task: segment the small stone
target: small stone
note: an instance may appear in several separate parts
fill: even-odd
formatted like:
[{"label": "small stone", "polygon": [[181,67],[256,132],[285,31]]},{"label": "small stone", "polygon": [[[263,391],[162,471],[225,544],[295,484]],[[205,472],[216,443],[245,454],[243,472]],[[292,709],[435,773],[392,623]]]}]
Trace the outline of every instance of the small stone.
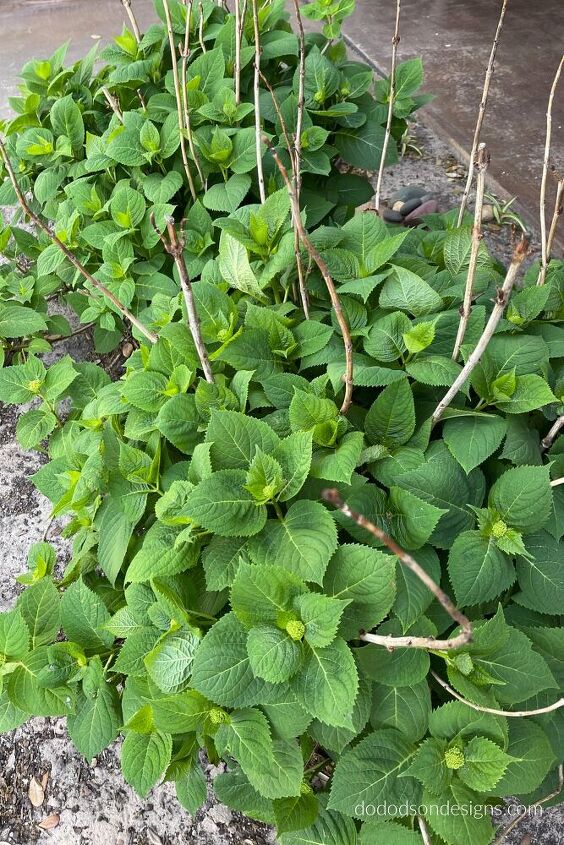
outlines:
[{"label": "small stone", "polygon": [[437,212],[438,208],[438,204],[436,200],[432,199],[425,202],[408,215],[405,218],[405,223],[412,223],[420,220],[423,216]]},{"label": "small stone", "polygon": [[426,194],[427,190],[424,186],[418,185],[408,185],[395,192],[389,199],[391,206],[394,207],[395,203],[400,201],[405,202],[414,198],[422,196]]},{"label": "small stone", "polygon": [[205,817],[200,824],[200,828],[203,832],[211,834],[217,834],[218,828],[214,821],[210,817]]},{"label": "small stone", "polygon": [[388,208],[383,210],[382,217],[386,222],[397,223],[403,223],[403,217],[401,213]]},{"label": "small stone", "polygon": [[423,203],[423,199],[419,197],[414,198],[409,200],[404,203],[401,209],[402,216],[405,217],[417,208]]},{"label": "small stone", "polygon": [[401,200],[395,202],[392,207],[392,210],[397,211],[401,211],[403,208],[405,203]]},{"label": "small stone", "polygon": [[481,217],[482,223],[489,223],[494,221],[495,219],[493,207],[491,204],[485,204],[482,208]]},{"label": "small stone", "polygon": [[222,804],[218,804],[210,808],[209,813],[210,817],[216,822],[221,824],[228,825],[232,822],[232,813],[229,808]]}]

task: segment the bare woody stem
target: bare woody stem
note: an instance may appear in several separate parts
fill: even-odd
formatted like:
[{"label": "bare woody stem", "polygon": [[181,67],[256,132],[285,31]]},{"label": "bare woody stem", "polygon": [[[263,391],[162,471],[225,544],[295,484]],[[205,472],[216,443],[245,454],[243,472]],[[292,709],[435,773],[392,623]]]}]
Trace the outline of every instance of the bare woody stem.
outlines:
[{"label": "bare woody stem", "polygon": [[181,66],[181,88],[184,124],[189,145],[191,155],[196,167],[202,185],[204,185],[205,181],[201,167],[199,157],[196,151],[193,139],[187,87],[187,62],[190,51],[190,31],[192,14],[193,0],[184,0],[184,4],[186,8],[186,16],[184,45],[180,49],[182,59]]},{"label": "bare woody stem", "polygon": [[458,693],[445,681],[437,674],[431,670],[431,675],[439,684],[444,689],[454,698],[476,711],[507,717],[519,718],[540,715],[554,711],[564,707],[564,697],[550,705],[532,710],[514,711],[508,711],[476,704],[466,699]]},{"label": "bare woody stem", "polygon": [[479,110],[471,148],[468,174],[459,212],[458,221],[457,225],[461,226],[466,208],[473,177],[474,160],[475,160],[483,123],[487,106],[489,92],[491,81],[494,71],[494,64],[506,12],[509,0],[503,0],[501,11],[487,67]]},{"label": "bare woody stem", "polygon": [[166,251],[174,260],[179,276],[181,288],[186,308],[189,328],[207,383],[214,383],[214,377],[205,345],[202,338],[200,324],[195,305],[192,288],[184,256],[184,241],[178,237],[173,219],[169,218],[167,224],[168,241],[159,231],[156,225],[154,215],[152,215],[151,222],[161,241]]},{"label": "bare woody stem", "polygon": [[561,794],[564,788],[564,766],[561,764],[558,768],[558,784],[556,788],[547,795],[538,800],[531,805],[527,807],[504,828],[494,842],[493,845],[502,845],[508,835],[515,827],[519,823],[530,814],[531,809],[538,807],[546,803]]},{"label": "bare woody stem", "polygon": [[119,121],[123,124],[123,114],[120,107],[118,100],[114,97],[106,86],[102,86],[101,90],[107,102]]},{"label": "bare woody stem", "polygon": [[456,649],[472,641],[472,626],[470,621],[454,604],[448,595],[435,582],[413,557],[396,543],[388,534],[361,514],[348,506],[337,489],[325,489],[322,493],[322,498],[336,507],[346,516],[371,534],[388,548],[399,559],[400,563],[416,575],[436,598],[447,613],[461,627],[461,632],[450,639],[441,640],[430,637],[418,637],[414,636],[398,637],[361,633],[360,640],[384,646],[390,650],[399,647],[420,648],[438,650],[451,650]]},{"label": "bare woody stem", "polygon": [[283,179],[289,194],[293,213],[294,224],[297,229],[300,240],[312,260],[317,266],[325,282],[336,318],[342,334],[345,354],[345,372],[344,377],[345,393],[340,412],[346,414],[352,402],[353,378],[353,347],[350,329],[332,278],[326,263],[308,236],[301,218],[299,204],[294,188],[287,171],[276,150],[268,137],[262,137],[273,158]]},{"label": "bare woody stem", "polygon": [[190,191],[193,201],[196,202],[197,196],[186,150],[186,140],[184,132],[184,118],[183,101],[177,62],[175,41],[169,5],[169,0],[163,0],[163,6],[165,17],[171,56],[173,79],[176,100],[181,152],[182,160]]},{"label": "bare woody stem", "polygon": [[546,115],[546,135],[540,193],[540,220],[541,242],[541,261],[539,275],[537,282],[538,286],[544,284],[550,258],[548,247],[547,227],[546,216],[546,193],[549,170],[550,157],[552,134],[552,110],[555,94],[564,64],[564,55],[563,55],[558,66],[551,88],[548,101]]},{"label": "bare woody stem", "polygon": [[452,356],[453,360],[458,360],[461,346],[463,342],[470,317],[474,290],[474,283],[482,234],[482,214],[485,186],[485,180],[489,159],[485,143],[480,143],[477,150],[476,167],[476,196],[471,248],[468,270],[460,320]]},{"label": "bare woody stem", "polygon": [[68,247],[52,232],[47,224],[36,214],[32,211],[20,188],[3,142],[0,139],[0,153],[21,208],[37,227],[43,231],[48,237],[61,251],[80,274],[97,290],[104,295],[125,318],[148,340],[152,343],[156,343],[158,339],[157,335],[145,327],[132,312],[127,309],[113,293],[102,283],[96,279],[92,275],[82,264]]},{"label": "bare woody stem", "polygon": [[254,95],[255,117],[255,136],[258,184],[261,202],[264,203],[266,198],[264,176],[262,158],[262,144],[261,142],[262,134],[260,104],[260,59],[261,55],[260,36],[260,31],[258,11],[258,0],[252,0],[252,11],[255,45],[254,74]]},{"label": "bare woody stem", "polygon": [[400,26],[401,0],[396,0],[396,13],[394,34],[392,40],[392,51],[390,77],[390,86],[387,120],[378,172],[374,204],[375,211],[379,214],[380,208],[380,200],[383,176],[385,165],[386,156],[391,135],[391,129],[395,97],[396,79],[397,50],[400,39]]},{"label": "bare woody stem", "polygon": [[557,186],[557,190],[555,202],[555,207],[551,224],[549,230],[547,241],[547,256],[549,262],[550,260],[554,240],[556,233],[558,223],[563,212],[564,192],[564,179],[559,179]]},{"label": "bare woody stem", "polygon": [[[275,93],[270,83],[261,71],[260,76],[265,86],[271,94],[273,104],[279,120],[289,153],[292,164],[293,174],[293,183],[298,201],[298,210],[299,208],[299,196],[297,190],[296,166],[298,166],[295,151],[293,152],[290,136],[281,110]],[[297,226],[294,219],[295,211],[295,207],[292,203],[292,216],[294,223],[294,232],[295,236],[294,251],[296,259],[300,296],[305,318],[309,320],[309,298],[306,285],[302,259],[299,245],[300,241]]]},{"label": "bare woody stem", "polygon": [[[305,108],[305,84],[306,58],[305,35],[299,2],[299,0],[293,0],[298,30],[299,55],[298,86],[298,99],[293,158],[294,185],[299,207],[302,181],[301,169],[303,124]],[[299,243],[299,234],[295,227],[295,236],[294,249],[297,267],[300,296],[305,317],[309,320],[309,300],[306,277],[304,270]]]},{"label": "bare woody stem", "polygon": [[420,831],[423,841],[424,845],[432,845],[429,833],[427,826],[423,817],[418,815],[417,820]]},{"label": "bare woody stem", "polygon": [[542,450],[544,451],[550,448],[555,439],[558,435],[560,431],[564,426],[564,415],[560,415],[555,422],[545,437],[541,441],[540,445]]},{"label": "bare woody stem", "polygon": [[235,97],[236,105],[240,105],[241,95],[241,53],[242,39],[244,24],[244,17],[241,12],[240,0],[235,0],[235,51],[234,70],[235,92]]},{"label": "bare woody stem", "polygon": [[133,33],[138,45],[141,41],[141,33],[136,19],[133,11],[131,7],[131,0],[121,0],[123,6],[125,10],[130,21]]},{"label": "bare woody stem", "polygon": [[433,426],[440,420],[447,408],[468,379],[480,360],[502,316],[509,299],[521,265],[528,251],[528,241],[524,236],[516,247],[502,287],[498,289],[493,309],[484,330],[475,347],[469,356],[464,366],[452,385],[437,406],[431,418]]},{"label": "bare woody stem", "polygon": [[550,486],[554,487],[563,485],[564,483],[564,477],[560,477],[560,478],[555,479],[550,482]]}]

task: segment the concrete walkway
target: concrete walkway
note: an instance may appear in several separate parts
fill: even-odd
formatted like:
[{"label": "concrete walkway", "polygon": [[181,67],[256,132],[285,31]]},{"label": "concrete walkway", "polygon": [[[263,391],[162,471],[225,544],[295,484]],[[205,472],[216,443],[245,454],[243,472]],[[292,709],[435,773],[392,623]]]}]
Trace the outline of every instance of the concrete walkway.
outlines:
[{"label": "concrete walkway", "polygon": [[[564,48],[564,0],[510,0],[499,47],[482,136],[491,153],[490,175],[494,191],[518,196],[523,216],[538,230],[539,191],[545,140],[546,110],[550,88]],[[399,52],[401,59],[422,55],[425,69],[425,89],[437,96],[420,114],[422,122],[427,123],[464,159],[470,149],[488,60],[501,6],[501,0],[402,0],[401,38]],[[380,71],[388,72],[396,4],[391,0],[357,0],[357,10],[345,28],[348,41]],[[564,76],[553,103],[553,161],[564,173]],[[564,231],[560,230],[560,248],[564,247]],[[551,214],[554,185],[551,183]]]},{"label": "concrete walkway", "polygon": [[[545,113],[549,90],[564,46],[564,0],[510,0],[498,56],[483,133],[491,154],[490,177],[494,191],[518,196],[523,216],[538,229],[538,199],[545,133]],[[402,0],[400,58],[422,55],[426,74],[425,88],[437,96],[420,114],[420,118],[448,142],[462,159],[470,147],[485,71],[502,0]],[[76,60],[98,39],[105,43],[127,19],[119,0],[2,0],[0,7],[0,37],[2,45],[2,65],[0,69],[0,117],[8,113],[7,97],[15,92],[20,66],[31,56],[44,57],[70,38],[69,59]],[[395,14],[394,0],[357,0],[357,9],[344,29],[349,43],[380,71],[387,72]],[[554,160],[564,171],[564,79],[554,102],[553,133]],[[132,0],[141,29],[154,20],[153,0]]]}]

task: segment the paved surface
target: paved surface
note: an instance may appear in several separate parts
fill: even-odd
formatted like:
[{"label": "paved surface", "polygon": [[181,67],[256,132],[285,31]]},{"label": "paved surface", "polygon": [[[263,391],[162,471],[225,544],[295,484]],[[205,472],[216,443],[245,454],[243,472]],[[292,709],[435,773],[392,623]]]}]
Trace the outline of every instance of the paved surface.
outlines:
[{"label": "paved surface", "polygon": [[[564,0],[510,0],[502,33],[482,136],[491,152],[490,175],[510,196],[517,195],[525,215],[538,227],[538,199],[545,138],[546,108],[549,92],[564,46]],[[423,57],[426,77],[425,88],[436,95],[436,99],[421,112],[421,119],[430,125],[460,153],[470,150],[485,72],[501,6],[501,0],[402,0],[401,38],[399,52],[401,60],[418,55]],[[390,42],[394,29],[395,7],[393,0],[357,0],[357,10],[346,27],[347,38],[380,70],[389,70]],[[553,150],[555,162],[564,170],[564,78],[554,102],[553,115]],[[564,247],[564,232],[560,231],[560,247]]]}]

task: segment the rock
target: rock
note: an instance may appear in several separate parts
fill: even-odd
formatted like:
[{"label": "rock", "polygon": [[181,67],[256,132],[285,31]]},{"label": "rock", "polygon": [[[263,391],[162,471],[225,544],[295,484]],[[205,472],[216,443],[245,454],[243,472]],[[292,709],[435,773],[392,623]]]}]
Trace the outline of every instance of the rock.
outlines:
[{"label": "rock", "polygon": [[481,219],[483,223],[489,223],[494,221],[495,219],[493,207],[491,204],[484,204],[482,208]]},{"label": "rock", "polygon": [[232,820],[232,813],[229,808],[222,804],[218,804],[211,807],[209,811],[209,815],[215,822],[226,825],[230,824]]},{"label": "rock", "polygon": [[407,185],[396,192],[389,198],[389,202],[392,208],[397,201],[405,202],[414,198],[422,196],[426,194],[427,190],[424,186],[418,185]]},{"label": "rock", "polygon": [[395,223],[402,223],[404,218],[400,212],[392,209],[387,208],[383,210],[382,217],[386,222]]},{"label": "rock", "polygon": [[392,210],[396,211],[400,211],[402,210],[405,203],[401,200],[395,202],[392,207]]},{"label": "rock", "polygon": [[403,217],[407,217],[408,215],[422,204],[423,198],[419,197],[415,197],[405,202],[400,210]]},{"label": "rock", "polygon": [[414,223],[421,219],[423,216],[437,212],[438,208],[438,204],[436,200],[430,199],[418,207],[408,215],[405,218],[405,223]]}]

